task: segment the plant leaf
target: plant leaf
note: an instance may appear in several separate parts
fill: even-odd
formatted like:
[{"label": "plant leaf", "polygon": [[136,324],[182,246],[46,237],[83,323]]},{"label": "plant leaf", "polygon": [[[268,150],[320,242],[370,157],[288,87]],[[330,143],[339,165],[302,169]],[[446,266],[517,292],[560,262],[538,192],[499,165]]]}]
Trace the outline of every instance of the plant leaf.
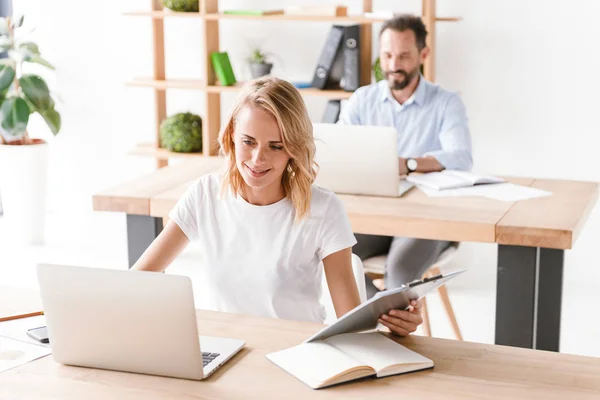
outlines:
[{"label": "plant leaf", "polygon": [[38,56],[28,56],[24,58],[24,61],[35,63],[42,65],[50,69],[55,70],[54,66],[44,59]]},{"label": "plant leaf", "polygon": [[32,56],[38,56],[40,55],[40,51],[38,45],[32,42],[26,41],[27,42],[22,42],[17,45],[18,49],[21,53],[26,54]]},{"label": "plant leaf", "polygon": [[12,40],[9,37],[5,36],[0,36],[0,50],[3,52],[7,51],[12,48],[13,44]]},{"label": "plant leaf", "polygon": [[24,21],[24,15],[20,15],[12,19],[12,22],[13,28],[18,28],[22,26]]},{"label": "plant leaf", "polygon": [[0,112],[1,126],[8,135],[17,136],[24,134],[26,130],[29,118],[30,112],[26,102],[21,97],[10,97],[5,100],[0,108]]},{"label": "plant leaf", "polygon": [[61,118],[59,113],[53,108],[51,108],[40,114],[44,119],[53,134],[57,135],[60,130],[61,126]]},{"label": "plant leaf", "polygon": [[4,64],[0,64],[0,92],[4,93],[9,89],[13,82],[15,77],[15,71],[13,67],[9,65]]},{"label": "plant leaf", "polygon": [[43,112],[53,107],[54,103],[50,95],[49,88],[43,79],[36,75],[28,74],[23,76],[18,80],[22,91],[27,100],[34,106],[36,111]]}]

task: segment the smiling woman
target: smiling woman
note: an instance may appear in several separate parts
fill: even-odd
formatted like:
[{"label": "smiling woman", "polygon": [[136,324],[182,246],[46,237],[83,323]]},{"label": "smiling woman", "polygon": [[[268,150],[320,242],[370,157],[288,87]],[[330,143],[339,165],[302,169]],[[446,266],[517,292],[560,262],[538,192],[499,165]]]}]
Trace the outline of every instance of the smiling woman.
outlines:
[{"label": "smiling woman", "polygon": [[302,219],[308,212],[311,200],[311,187],[317,172],[314,160],[315,148],[312,125],[302,98],[296,88],[286,81],[266,78],[250,82],[243,88],[219,137],[219,141],[223,153],[228,159],[228,166],[223,183],[223,190],[231,189],[235,195],[239,194],[247,200],[262,205],[271,204],[287,196],[294,205],[297,220]]},{"label": "smiling woman", "polygon": [[[358,305],[360,300],[351,262],[351,248],[356,243],[348,217],[341,202],[333,192],[312,184],[316,176],[315,149],[312,125],[300,94],[290,83],[274,77],[264,77],[244,84],[219,138],[222,153],[226,159],[226,170],[221,174],[205,175],[190,187],[169,215],[170,222],[132,268],[138,270],[163,271],[191,240],[197,240],[201,248],[202,259],[211,292],[211,308],[221,311],[288,319],[324,322],[325,311],[321,301],[322,278],[324,272],[336,314],[340,317]],[[393,332],[405,335],[413,331],[421,321],[418,303],[411,311],[393,311],[385,321]]]}]

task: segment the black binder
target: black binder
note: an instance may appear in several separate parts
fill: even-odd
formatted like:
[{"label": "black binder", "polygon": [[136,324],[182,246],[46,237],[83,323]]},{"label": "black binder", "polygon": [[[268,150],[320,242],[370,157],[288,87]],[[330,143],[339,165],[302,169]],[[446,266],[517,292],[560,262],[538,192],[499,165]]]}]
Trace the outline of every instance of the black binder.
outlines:
[{"label": "black binder", "polygon": [[360,25],[344,26],[344,39],[342,47],[343,55],[343,74],[341,86],[346,91],[354,91],[360,87]]},{"label": "black binder", "polygon": [[326,108],[322,119],[322,123],[336,123],[339,118],[341,107],[341,100],[329,100],[326,106]]},{"label": "black binder", "polygon": [[341,48],[344,37],[344,26],[333,25],[328,36],[322,51],[316,68],[313,76],[313,80],[311,86],[320,89],[324,89],[329,81],[329,78]]}]

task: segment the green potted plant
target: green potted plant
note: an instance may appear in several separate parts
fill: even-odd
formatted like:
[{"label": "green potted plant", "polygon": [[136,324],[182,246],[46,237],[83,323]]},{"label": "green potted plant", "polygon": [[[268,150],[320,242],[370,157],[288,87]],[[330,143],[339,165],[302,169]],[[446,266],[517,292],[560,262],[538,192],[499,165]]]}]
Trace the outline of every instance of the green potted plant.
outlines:
[{"label": "green potted plant", "polygon": [[43,241],[47,173],[48,145],[43,139],[31,137],[28,128],[31,115],[36,113],[40,115],[55,136],[59,131],[61,126],[60,114],[55,110],[55,102],[46,83],[42,77],[24,72],[28,64],[35,63],[51,69],[55,68],[42,57],[38,46],[33,42],[20,37],[24,17],[14,18],[0,18],[0,52],[6,52],[8,57],[0,60],[0,191],[2,199],[4,218],[13,238],[22,243],[35,244]]},{"label": "green potted plant", "polygon": [[199,12],[199,0],[163,0],[163,5],[172,11],[179,12]]},{"label": "green potted plant", "polygon": [[165,148],[171,151],[188,153],[193,152],[202,152],[202,119],[200,116],[187,112],[189,113],[178,113],[166,119],[161,123],[160,130],[160,135],[161,147]]},{"label": "green potted plant", "polygon": [[254,79],[270,74],[273,64],[268,60],[269,54],[265,52],[258,47],[255,47],[252,51],[250,55],[247,59],[250,69],[252,78]]},{"label": "green potted plant", "polygon": [[379,57],[377,57],[372,67],[372,68],[376,82],[378,82],[384,79],[385,79],[385,75],[382,70]]}]

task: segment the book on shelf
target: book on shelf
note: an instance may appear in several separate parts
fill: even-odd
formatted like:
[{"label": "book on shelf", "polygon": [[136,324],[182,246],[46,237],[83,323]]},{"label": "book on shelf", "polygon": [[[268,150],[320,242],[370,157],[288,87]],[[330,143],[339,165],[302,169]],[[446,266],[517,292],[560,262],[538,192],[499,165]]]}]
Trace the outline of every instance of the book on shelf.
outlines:
[{"label": "book on shelf", "polygon": [[337,335],[325,339],[305,343],[280,351],[268,354],[266,358],[313,389],[318,389],[345,382],[371,376],[376,378],[433,368],[433,361],[405,347],[380,332],[365,332],[363,333],[349,333]]},{"label": "book on shelf", "polygon": [[230,86],[235,84],[236,80],[229,58],[227,52],[212,52],[210,56],[212,65],[220,85],[225,86]]},{"label": "book on shelf", "polygon": [[288,6],[284,8],[284,15],[310,16],[337,17],[344,17],[348,15],[346,6],[338,5],[318,5],[314,5],[292,6]]},{"label": "book on shelf", "polygon": [[420,186],[420,185],[437,190],[452,189],[472,186],[484,184],[492,184],[505,182],[505,180],[501,178],[490,176],[478,175],[470,172],[453,170],[442,170],[444,171],[425,173],[421,174],[409,175],[406,180]]},{"label": "book on shelf", "polygon": [[223,11],[223,14],[232,15],[241,15],[256,16],[279,15],[285,14],[283,9],[266,10],[254,9],[234,9],[232,10],[227,10]]},{"label": "book on shelf", "polygon": [[305,81],[292,81],[289,83],[292,83],[296,88],[301,89],[311,88],[311,82]]}]

